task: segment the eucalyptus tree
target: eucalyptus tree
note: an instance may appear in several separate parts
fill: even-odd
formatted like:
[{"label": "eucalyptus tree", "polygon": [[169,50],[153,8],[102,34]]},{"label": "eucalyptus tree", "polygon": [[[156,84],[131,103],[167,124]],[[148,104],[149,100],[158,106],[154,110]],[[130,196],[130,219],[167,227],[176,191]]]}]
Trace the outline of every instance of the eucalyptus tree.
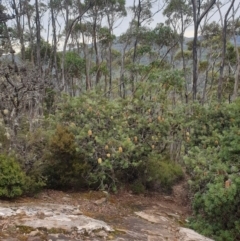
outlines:
[{"label": "eucalyptus tree", "polygon": [[[40,55],[41,47],[41,38],[42,40],[41,32],[43,28],[42,23],[42,19],[44,15],[47,10],[46,6],[45,1],[41,0],[27,1],[29,0],[10,0],[9,4],[11,7],[15,17],[15,23],[13,29],[13,39],[20,43],[21,58],[24,62],[26,58],[26,46],[29,46],[33,51],[34,41],[37,45],[36,58],[34,56],[34,52],[32,52],[31,60],[40,70],[41,66],[41,59]],[[34,62],[35,58],[37,60]]]},{"label": "eucalyptus tree", "polygon": [[107,39],[106,37],[108,48],[108,55],[107,53],[108,59],[107,57],[109,76],[109,94],[110,94],[112,86],[112,47],[113,41],[115,37],[113,33],[115,23],[120,19],[126,16],[127,14],[125,6],[125,0],[105,0],[104,14],[105,14],[107,21],[108,28]]},{"label": "eucalyptus tree", "polygon": [[[159,80],[158,75],[165,69],[170,68],[172,59],[169,53],[172,51],[175,52],[178,47],[179,43],[179,37],[177,33],[171,28],[165,24],[159,23],[154,29],[144,26],[142,26],[137,29],[138,33],[138,41],[137,48],[135,49],[132,41],[135,37],[135,33],[136,29],[133,29],[133,25],[128,29],[126,33],[121,36],[121,42],[126,45],[123,45],[123,52],[121,62],[120,77],[121,83],[121,87],[120,91],[123,97],[125,96],[126,88],[126,76],[130,78],[131,91],[135,90],[136,82],[157,81]],[[131,61],[135,50],[135,62]],[[132,76],[134,79],[134,84],[132,81]]]},{"label": "eucalyptus tree", "polygon": [[193,100],[196,100],[197,94],[198,74],[198,55],[197,51],[198,47],[197,48],[198,38],[198,32],[201,22],[206,14],[211,10],[213,6],[216,2],[216,0],[205,1],[203,0],[202,1],[198,0],[191,0],[192,6],[192,10],[194,27],[194,31],[193,46],[192,50],[193,54],[193,73],[192,88]]},{"label": "eucalyptus tree", "polygon": [[59,82],[58,68],[57,57],[57,42],[58,44],[57,37],[57,28],[56,23],[57,19],[58,11],[56,10],[58,5],[58,1],[56,0],[50,0],[49,3],[50,10],[51,14],[52,32],[53,46],[53,66],[51,67],[54,67],[55,73],[57,83],[58,87],[60,83]]},{"label": "eucalyptus tree", "polygon": [[[227,36],[228,21],[228,17],[230,12],[234,5],[235,1],[236,0],[230,0],[230,4],[224,16],[224,19],[223,17],[220,10],[219,11],[222,24],[222,61],[221,61],[219,73],[220,73],[218,85],[218,91],[217,93],[218,101],[221,102],[222,96],[222,92],[224,75],[224,71],[226,54]],[[218,7],[219,10],[219,0],[217,5]]]},{"label": "eucalyptus tree", "polygon": [[[236,34],[238,37],[240,34],[240,15],[235,21],[235,16],[234,18],[235,12],[233,7],[233,34],[234,46],[236,53],[236,62],[237,66],[235,75],[234,88],[233,95],[233,99],[236,99],[238,95],[239,84],[240,68],[240,48],[237,44]],[[238,10],[239,8],[240,3],[237,8]]]},{"label": "eucalyptus tree", "polygon": [[214,21],[213,22],[205,24],[201,29],[201,34],[202,38],[201,41],[201,45],[205,51],[205,53],[199,63],[199,74],[203,74],[204,78],[202,85],[203,85],[202,99],[201,101],[203,105],[206,101],[208,96],[207,94],[211,95],[215,95],[217,86],[216,84],[217,80],[217,66],[219,65],[221,58],[221,52],[219,51],[221,48],[221,30],[222,32],[221,25]]},{"label": "eucalyptus tree", "polygon": [[35,19],[36,29],[36,35],[37,51],[37,61],[36,61],[38,69],[40,70],[41,64],[41,57],[40,53],[41,49],[41,33],[40,35],[41,27],[40,19],[39,6],[39,0],[35,0],[35,7],[36,15]]},{"label": "eucalyptus tree", "polygon": [[[143,23],[148,23],[151,21],[152,17],[152,10],[151,12],[152,4],[153,0],[134,0],[133,5],[133,6],[129,8],[131,9],[133,16],[132,21],[131,21],[129,30],[130,30],[132,36],[133,52],[132,57],[132,61],[133,65],[135,64],[137,56],[137,47],[139,42],[141,31],[141,27],[145,24]],[[132,87],[131,88],[132,92],[134,92],[134,83],[135,79],[134,72],[132,72],[131,75],[130,79]]]},{"label": "eucalyptus tree", "polygon": [[62,55],[61,67],[62,69],[62,84],[61,89],[63,90],[64,88],[66,92],[67,88],[65,76],[65,60],[66,50],[69,38],[71,35],[75,27],[78,22],[79,21],[83,18],[84,14],[86,14],[93,6],[93,2],[90,0],[89,0],[88,5],[84,6],[74,19],[72,19],[71,23],[70,23],[68,28],[67,29],[64,43]]},{"label": "eucalyptus tree", "polygon": [[92,67],[92,57],[90,54],[89,48],[89,44],[91,37],[91,25],[89,22],[81,23],[80,21],[79,29],[81,33],[82,44],[83,54],[85,61],[85,66],[86,90],[87,90],[91,89],[92,85],[92,81],[90,71]]},{"label": "eucalyptus tree", "polygon": [[166,0],[167,5],[166,6],[163,12],[163,13],[167,18],[166,23],[172,27],[179,35],[179,39],[181,51],[182,62],[182,66],[185,78],[185,90],[186,102],[188,102],[188,77],[186,69],[186,62],[184,50],[184,35],[187,28],[191,23],[192,21],[192,9],[190,4],[190,0]]},{"label": "eucalyptus tree", "polygon": [[[173,29],[169,26],[165,24],[161,23],[158,23],[155,28],[150,32],[152,32],[146,39],[150,45],[152,43],[153,51],[158,53],[158,59],[161,61],[166,60],[170,52],[170,51],[174,49],[174,53],[179,46],[179,34]],[[170,58],[167,59],[170,60]]]},{"label": "eucalyptus tree", "polygon": [[8,20],[14,19],[14,15],[10,16],[10,15],[6,13],[6,9],[0,2],[0,37],[1,43],[0,52],[0,56],[5,52],[10,52],[12,55],[12,61],[14,64],[14,55],[15,51],[13,50],[10,38],[9,31],[12,31],[8,28],[7,23]]},{"label": "eucalyptus tree", "polygon": [[119,96],[123,98],[127,97],[126,96],[126,75],[125,77],[126,71],[125,65],[126,59],[126,55],[127,49],[131,42],[131,38],[127,33],[122,34],[119,38],[119,43],[122,44],[121,53],[120,69],[119,84]]},{"label": "eucalyptus tree", "polygon": [[82,88],[82,86],[80,83],[84,72],[85,64],[85,60],[79,56],[80,55],[76,52],[74,52],[68,51],[66,54],[65,67],[67,71],[66,72],[66,76],[68,77],[69,93],[70,96],[74,96],[79,95],[80,92]]},{"label": "eucalyptus tree", "polygon": [[[85,84],[86,90],[87,90],[91,89],[93,84],[92,81],[92,76],[91,72],[93,63],[93,58],[95,58],[96,59],[92,52],[93,52],[90,46],[93,45],[93,28],[92,19],[91,12],[92,14],[92,9],[96,1],[94,0],[80,1],[82,0],[73,0],[72,5],[73,3],[73,14],[76,16],[80,16],[74,24],[74,28],[72,28],[71,35],[74,47],[76,44],[76,48],[75,50],[79,55],[83,56],[85,60],[84,62],[85,66],[84,70],[85,74]],[[98,44],[96,47],[98,52]],[[98,43],[97,39],[96,41],[96,45]],[[71,22],[75,20],[71,19]],[[98,58],[99,62],[101,61]]]},{"label": "eucalyptus tree", "polygon": [[[99,29],[99,39],[100,55],[102,60],[101,63],[101,72],[105,72],[105,87],[104,89],[106,93],[106,90],[109,96],[111,94],[112,84],[112,43],[116,37],[112,34],[111,33],[110,29],[106,27],[103,27]],[[108,92],[107,89],[107,85],[108,87]],[[107,80],[108,77],[108,82]]]},{"label": "eucalyptus tree", "polygon": [[[91,23],[91,29],[92,45],[94,50],[95,60],[95,70],[96,74],[95,83],[96,85],[99,84],[101,77],[101,69],[100,71],[101,62],[99,50],[98,39],[98,33],[100,28],[101,28],[103,17],[103,9],[105,5],[105,1],[103,0],[92,0],[92,7],[90,8],[89,9],[87,13],[86,13],[90,23]],[[85,4],[86,6],[90,4],[91,0],[85,0]]]},{"label": "eucalyptus tree", "polygon": [[27,1],[25,6],[26,12],[26,14],[28,29],[29,32],[26,32],[26,35],[28,35],[29,41],[29,46],[31,50],[30,60],[34,65],[34,42],[35,38],[34,33],[34,17],[35,9],[33,5],[28,2]]},{"label": "eucalyptus tree", "polygon": [[24,25],[25,21],[24,15],[26,14],[26,8],[24,8],[28,5],[28,1],[26,0],[10,0],[10,5],[14,13],[16,24],[16,33],[17,37],[20,42],[21,48],[21,56],[22,60],[25,60],[25,44],[26,44],[24,39],[25,23]]}]

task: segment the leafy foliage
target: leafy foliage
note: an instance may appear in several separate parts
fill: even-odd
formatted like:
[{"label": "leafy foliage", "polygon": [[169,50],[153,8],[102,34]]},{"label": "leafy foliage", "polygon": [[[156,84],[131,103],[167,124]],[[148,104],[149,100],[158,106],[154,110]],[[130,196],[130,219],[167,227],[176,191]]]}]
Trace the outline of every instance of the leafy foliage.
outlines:
[{"label": "leafy foliage", "polygon": [[[47,42],[43,40],[41,40],[41,47],[40,51],[41,61],[45,62],[43,63],[48,63],[49,61],[53,61],[52,51],[52,46]],[[27,60],[28,58],[29,62],[32,58],[33,57],[34,62],[36,62],[37,56],[37,45],[35,42],[34,45],[27,48],[26,47],[25,56]],[[58,62],[60,62],[59,56],[57,56],[58,58]]]},{"label": "leafy foliage", "polygon": [[76,52],[68,52],[66,53],[65,62],[65,67],[69,76],[72,77],[80,77],[84,71],[85,60],[80,57]]},{"label": "leafy foliage", "polygon": [[240,171],[239,146],[239,129],[240,125],[239,118],[239,102],[228,105],[218,106],[206,108],[196,108],[194,113],[197,117],[189,123],[191,127],[191,131],[189,134],[189,141],[188,145],[189,151],[185,158],[185,162],[188,172],[192,177],[189,183],[194,196],[193,201],[193,209],[195,213],[195,217],[192,221],[191,226],[206,235],[211,235],[217,240],[226,240],[231,241],[240,239],[239,224],[239,220],[240,214],[239,210],[240,200],[240,179],[239,175]]},{"label": "leafy foliage", "polygon": [[25,180],[25,175],[20,166],[17,162],[14,157],[8,156],[4,154],[1,154],[0,157],[0,197],[5,198],[13,198],[21,195],[24,191]]},{"label": "leafy foliage", "polygon": [[[53,186],[70,186],[76,188],[82,186],[79,182],[93,186],[102,188],[107,187],[115,191],[117,186],[124,182],[133,182],[139,179],[145,186],[150,183],[158,182],[161,187],[166,187],[170,189],[171,185],[182,175],[181,169],[174,163],[170,161],[161,162],[168,154],[169,141],[167,139],[171,129],[171,116],[167,121],[160,113],[162,112],[161,107],[157,107],[156,97],[152,101],[136,98],[123,100],[121,99],[110,101],[104,97],[100,98],[98,94],[93,93],[77,98],[72,98],[66,97],[63,102],[59,104],[59,110],[53,118],[53,123],[59,123],[50,141],[50,149],[51,155],[48,162],[50,166],[46,169],[54,171],[48,171],[48,180],[51,180]],[[150,165],[159,165],[159,172],[157,172]],[[74,179],[71,184],[67,177]]]},{"label": "leafy foliage", "polygon": [[68,128],[63,126],[58,125],[55,132],[52,136],[50,140],[49,147],[51,153],[49,157],[49,161],[46,166],[44,172],[45,177],[46,176],[47,180],[47,184],[49,187],[60,188],[73,188],[78,189],[86,186],[86,180],[83,179],[86,174],[90,171],[90,169],[87,164],[81,156],[76,154],[76,146],[74,134],[70,132]]}]

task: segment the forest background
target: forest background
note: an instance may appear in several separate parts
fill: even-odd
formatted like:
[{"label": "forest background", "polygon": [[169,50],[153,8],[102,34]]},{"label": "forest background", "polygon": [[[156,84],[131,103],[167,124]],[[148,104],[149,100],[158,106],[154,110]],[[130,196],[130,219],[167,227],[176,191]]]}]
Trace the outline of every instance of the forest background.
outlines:
[{"label": "forest background", "polygon": [[[240,2],[233,0],[134,0],[130,6],[123,0],[7,0],[0,3],[0,37],[1,41],[0,86],[0,171],[0,197],[5,198],[13,198],[23,195],[32,195],[44,188],[51,188],[65,190],[78,190],[95,189],[116,192],[121,188],[131,189],[136,194],[150,191],[171,192],[171,188],[175,183],[184,178],[188,181],[189,199],[193,213],[189,226],[214,239],[223,241],[240,240],[240,128],[239,76],[240,72]],[[115,35],[116,31],[126,25],[123,18],[129,19],[129,24],[119,37]],[[193,38],[184,37],[188,30],[193,28]],[[159,20],[155,17],[159,14],[164,17]]]}]

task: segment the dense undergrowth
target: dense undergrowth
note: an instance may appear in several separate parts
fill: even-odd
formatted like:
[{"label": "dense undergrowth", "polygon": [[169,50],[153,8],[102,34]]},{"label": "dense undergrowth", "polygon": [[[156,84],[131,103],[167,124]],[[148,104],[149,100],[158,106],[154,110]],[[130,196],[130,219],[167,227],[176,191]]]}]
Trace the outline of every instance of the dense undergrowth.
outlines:
[{"label": "dense undergrowth", "polygon": [[156,100],[149,100],[139,98],[109,100],[93,93],[90,95],[86,95],[76,98],[65,97],[62,103],[60,103],[54,116],[49,116],[48,123],[53,132],[49,140],[49,151],[48,162],[50,165],[45,166],[44,173],[47,178],[47,185],[53,188],[71,188],[78,189],[87,187],[115,191],[124,184],[130,185],[133,191],[137,193],[152,188],[156,189],[159,188],[166,191],[170,190],[173,183],[177,180],[183,177],[183,172],[178,163],[170,159],[169,150],[170,143],[168,137],[172,133],[175,120],[168,113],[164,114],[160,104],[157,104]]},{"label": "dense undergrowth", "polygon": [[240,148],[239,144],[240,138],[240,101],[220,106],[218,105],[213,105],[206,108],[199,106],[195,108],[193,117],[188,124],[190,140],[187,145],[188,153],[184,157],[185,165],[188,172],[191,176],[189,183],[193,197],[192,205],[194,213],[194,217],[191,222],[190,226],[206,235],[213,236],[216,240],[225,241],[229,241],[240,240],[240,156]]},{"label": "dense undergrowth", "polygon": [[93,91],[74,98],[67,96],[61,97],[51,114],[47,113],[44,118],[33,131],[29,132],[26,126],[26,121],[22,119],[22,126],[14,140],[6,135],[3,122],[0,129],[1,150],[4,154],[0,155],[1,168],[0,183],[0,197],[10,198],[25,194],[33,194],[44,187],[65,190],[99,189],[115,192],[122,187],[130,188],[135,193],[142,193],[148,190],[155,190],[169,192],[174,183],[183,178],[185,172],[190,176],[189,185],[190,194],[194,216],[191,220],[190,226],[198,231],[219,241],[229,241],[240,240],[240,154],[240,101],[229,104],[214,104],[203,106],[199,104],[175,105],[169,105],[164,95],[156,88],[148,88],[144,86],[136,92],[134,97],[110,100]]}]

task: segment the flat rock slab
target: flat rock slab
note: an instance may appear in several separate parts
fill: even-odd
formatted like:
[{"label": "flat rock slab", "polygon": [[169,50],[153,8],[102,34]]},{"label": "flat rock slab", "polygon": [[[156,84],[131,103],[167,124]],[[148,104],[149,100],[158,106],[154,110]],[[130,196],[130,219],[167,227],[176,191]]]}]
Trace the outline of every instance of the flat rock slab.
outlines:
[{"label": "flat rock slab", "polygon": [[145,211],[141,211],[139,212],[135,212],[136,215],[150,222],[155,223],[160,223],[158,224],[167,223],[168,221],[168,219],[166,217],[158,215],[154,215],[150,213],[148,213]]},{"label": "flat rock slab", "polygon": [[[135,240],[142,241],[159,240],[157,241],[168,240],[175,241],[175,233],[172,226],[170,222],[166,222],[167,219],[165,217],[161,218],[162,216],[158,219],[158,217],[154,217],[151,215],[148,216],[146,212],[145,211],[143,212],[135,212],[136,216],[129,216],[124,219],[122,225],[126,228],[122,229],[117,229],[117,231],[121,231],[125,233],[125,234],[129,236],[123,240]],[[122,236],[123,238],[126,236]],[[147,211],[150,212],[150,210]]]},{"label": "flat rock slab", "polygon": [[144,220],[152,224],[150,225],[146,223],[144,228],[143,226],[138,225],[138,229],[148,235],[147,237],[147,241],[159,241],[163,240],[182,241],[215,241],[213,240],[205,237],[192,230],[187,228],[178,227],[177,228],[176,223],[172,222],[172,220],[180,220],[180,216],[178,214],[166,213],[167,217],[160,213],[155,210],[145,210],[143,211],[135,212],[136,215]]},{"label": "flat rock slab", "polygon": [[179,228],[179,239],[177,240],[182,241],[215,241],[212,239],[210,239],[203,236],[190,229],[184,228]]},{"label": "flat rock slab", "polygon": [[13,222],[17,225],[26,226],[31,227],[35,229],[39,228],[54,229],[62,229],[70,232],[74,230],[79,233],[90,233],[96,230],[104,230],[108,232],[113,231],[113,230],[109,225],[102,221],[91,218],[81,214],[81,212],[78,207],[67,205],[43,204],[37,206],[35,205],[32,206],[28,204],[21,204],[21,206],[7,207],[0,207],[0,217],[3,218],[14,216]]},{"label": "flat rock slab", "polygon": [[[215,241],[199,234],[190,229],[179,227],[179,222],[181,218],[180,214],[170,211],[165,208],[160,209],[158,206],[146,209],[124,216],[113,222],[116,232],[114,233],[108,233],[115,230],[105,222],[95,219],[83,215],[78,206],[59,204],[37,203],[19,204],[14,204],[10,203],[9,205],[0,204],[0,227],[4,227],[5,222],[12,225],[13,230],[18,230],[22,228],[29,227],[33,229],[27,232],[24,240],[29,241],[41,241],[45,240],[52,241],[101,241],[105,240],[120,241],[164,241],[168,240],[175,241]],[[1,241],[17,241],[20,239],[11,238],[11,236],[7,236]],[[100,202],[94,205],[102,205]],[[63,229],[67,232],[62,232]],[[19,233],[24,235],[26,233]]]}]

